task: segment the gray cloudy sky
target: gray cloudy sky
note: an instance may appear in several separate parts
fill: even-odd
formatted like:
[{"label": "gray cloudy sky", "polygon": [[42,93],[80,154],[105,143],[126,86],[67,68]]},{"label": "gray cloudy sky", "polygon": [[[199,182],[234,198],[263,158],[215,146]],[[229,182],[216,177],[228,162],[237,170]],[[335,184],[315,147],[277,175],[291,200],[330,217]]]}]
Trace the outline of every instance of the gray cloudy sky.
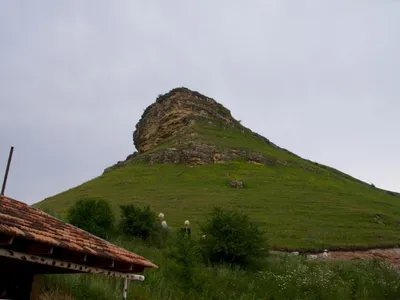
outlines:
[{"label": "gray cloudy sky", "polygon": [[392,0],[272,1],[183,1],[172,0],[144,1],[31,1],[1,0],[0,5],[0,175],[2,179],[10,145],[16,146],[6,194],[31,204],[100,175],[105,168],[133,152],[132,132],[144,109],[154,101],[157,95],[179,86],[185,86],[212,97],[230,109],[233,115],[247,126],[278,144],[302,156],[334,167],[383,188],[400,191],[400,13],[400,2]]}]

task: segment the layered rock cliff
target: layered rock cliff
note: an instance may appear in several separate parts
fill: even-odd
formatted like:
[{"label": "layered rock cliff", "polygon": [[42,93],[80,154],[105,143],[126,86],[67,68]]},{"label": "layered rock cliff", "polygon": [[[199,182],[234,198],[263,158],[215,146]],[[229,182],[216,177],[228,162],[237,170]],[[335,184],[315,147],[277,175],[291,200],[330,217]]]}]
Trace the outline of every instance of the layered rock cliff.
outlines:
[{"label": "layered rock cliff", "polygon": [[232,117],[230,111],[214,100],[198,93],[185,88],[178,88],[170,91],[169,93],[159,96],[156,101],[145,110],[140,120],[136,126],[136,130],[133,135],[133,138],[136,149],[140,152],[145,152],[157,146],[165,143],[172,138],[188,134],[188,125],[194,124],[198,120],[202,120],[206,119],[217,122],[222,122],[228,124],[237,123]]},{"label": "layered rock cliff", "polygon": [[[194,165],[200,165],[210,163],[220,163],[239,158],[258,164],[289,164],[290,160],[276,159],[260,151],[246,147],[249,140],[279,150],[296,158],[297,156],[275,145],[265,138],[246,128],[233,118],[230,111],[213,99],[186,88],[176,88],[167,93],[159,96],[155,102],[146,108],[139,121],[133,134],[133,139],[137,152],[129,155],[125,161],[120,161],[115,165],[106,169],[106,171],[129,164],[140,162],[157,163],[178,163]],[[234,145],[228,142],[227,135],[230,135],[230,139],[240,143],[243,137],[243,145]]]}]

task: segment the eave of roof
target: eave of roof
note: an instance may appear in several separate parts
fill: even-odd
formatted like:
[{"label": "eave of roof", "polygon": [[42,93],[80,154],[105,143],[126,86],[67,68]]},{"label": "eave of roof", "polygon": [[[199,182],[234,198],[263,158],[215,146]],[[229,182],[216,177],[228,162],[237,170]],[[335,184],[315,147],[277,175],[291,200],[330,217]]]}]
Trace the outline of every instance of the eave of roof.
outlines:
[{"label": "eave of roof", "polygon": [[0,233],[6,236],[15,237],[38,243],[71,251],[75,253],[82,253],[88,256],[112,261],[113,269],[115,266],[114,261],[143,267],[144,268],[158,268],[158,266],[141,256],[126,250],[76,227],[70,224],[64,222],[38,209],[31,207],[24,203],[5,196],[0,196]]},{"label": "eave of roof", "polygon": [[88,273],[104,275],[111,277],[128,279],[129,280],[135,280],[142,281],[146,278],[142,275],[130,273],[125,273],[113,270],[109,270],[101,268],[74,263],[62,261],[52,258],[41,256],[32,255],[7,249],[0,248],[0,265],[4,264],[5,268],[0,272],[20,272],[38,274],[83,273]]}]

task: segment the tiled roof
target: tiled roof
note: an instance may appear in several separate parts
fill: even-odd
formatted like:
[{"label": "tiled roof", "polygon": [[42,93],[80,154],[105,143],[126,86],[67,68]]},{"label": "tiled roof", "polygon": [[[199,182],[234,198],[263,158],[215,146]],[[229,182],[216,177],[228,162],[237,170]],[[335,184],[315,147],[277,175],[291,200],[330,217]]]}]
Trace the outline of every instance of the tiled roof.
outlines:
[{"label": "tiled roof", "polygon": [[148,268],[157,268],[157,266],[143,257],[128,251],[76,227],[62,221],[26,204],[4,196],[0,196],[0,232],[17,237],[23,238],[37,242],[44,243],[49,245],[100,257],[142,266]]}]

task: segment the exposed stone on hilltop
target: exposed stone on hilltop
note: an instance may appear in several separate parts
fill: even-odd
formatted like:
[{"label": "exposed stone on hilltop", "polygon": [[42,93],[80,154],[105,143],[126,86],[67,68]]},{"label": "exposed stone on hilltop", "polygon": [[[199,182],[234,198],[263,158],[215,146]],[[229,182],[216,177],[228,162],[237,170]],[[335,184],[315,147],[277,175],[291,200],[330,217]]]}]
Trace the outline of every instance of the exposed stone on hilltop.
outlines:
[{"label": "exposed stone on hilltop", "polygon": [[[228,109],[213,99],[186,88],[176,88],[165,94],[158,96],[155,102],[146,108],[136,126],[133,136],[134,143],[138,151],[129,155],[124,161],[120,161],[104,170],[104,173],[114,169],[141,162],[150,164],[161,163],[186,164],[193,166],[207,164],[228,162],[235,159],[241,159],[250,163],[261,165],[298,165],[308,171],[313,172],[326,172],[331,176],[341,180],[353,180],[363,184],[363,182],[335,169],[307,160],[302,159],[295,162],[295,158],[301,158],[293,153],[274,144],[266,138],[241,125],[239,121],[235,120]],[[254,151],[247,144],[239,145],[240,149],[233,147],[215,145],[209,140],[210,136],[204,136],[195,128],[197,126],[204,129],[204,125],[219,129],[213,132],[223,139],[225,130],[229,134],[232,128],[248,136],[252,136],[266,144],[289,154],[293,159],[286,160],[282,157],[270,157],[266,154]],[[400,194],[382,190],[392,196],[400,197]]]},{"label": "exposed stone on hilltop", "polygon": [[139,162],[156,163],[175,163],[195,165],[214,163],[222,163],[234,159],[241,158],[253,163],[266,165],[274,163],[288,164],[284,161],[274,161],[260,153],[228,148],[221,148],[197,138],[198,133],[191,126],[200,123],[217,124],[226,129],[236,127],[244,133],[248,133],[274,147],[279,148],[267,139],[246,128],[233,118],[229,110],[214,100],[199,93],[182,87],[174,89],[164,95],[159,95],[155,102],[146,108],[139,121],[133,134],[134,145],[138,151],[128,156],[125,161],[120,161],[115,165],[106,169],[105,172],[115,168]]},{"label": "exposed stone on hilltop", "polygon": [[192,124],[198,119],[208,119],[223,122],[227,124],[231,124],[236,121],[232,118],[230,111],[214,100],[198,93],[185,88],[177,88],[164,95],[160,95],[155,102],[146,109],[136,127],[133,138],[136,149],[140,152],[145,152],[159,145],[166,143],[170,138],[186,134],[185,131],[188,125]]}]

